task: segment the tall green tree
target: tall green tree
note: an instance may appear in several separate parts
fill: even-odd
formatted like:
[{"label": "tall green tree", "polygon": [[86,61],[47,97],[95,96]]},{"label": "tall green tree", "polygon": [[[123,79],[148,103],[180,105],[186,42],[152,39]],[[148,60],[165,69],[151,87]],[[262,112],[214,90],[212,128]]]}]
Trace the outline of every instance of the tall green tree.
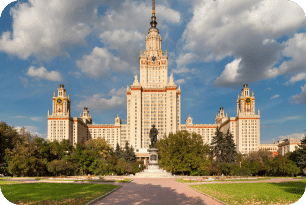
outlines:
[{"label": "tall green tree", "polygon": [[10,150],[13,149],[17,141],[19,141],[20,143],[21,140],[17,131],[14,127],[8,125],[4,122],[0,122],[0,173],[5,174],[5,175],[8,174],[7,169],[7,164],[5,154],[5,150],[8,149]]},{"label": "tall green tree", "polygon": [[131,163],[136,162],[136,157],[133,146],[131,145],[130,147],[128,141],[126,141],[125,147],[124,149],[123,156],[125,160],[127,163]]},{"label": "tall green tree", "polygon": [[236,146],[233,139],[233,136],[229,130],[229,128],[225,136],[225,138],[224,150],[223,154],[225,155],[221,158],[223,158],[224,162],[229,163],[235,162],[235,158],[237,155]]},{"label": "tall green tree", "polygon": [[301,141],[301,145],[299,145],[299,147],[297,151],[298,165],[301,169],[302,170],[306,168],[306,134],[303,139]]},{"label": "tall green tree", "polygon": [[214,158],[216,162],[224,162],[225,160],[225,154],[226,140],[223,133],[220,131],[221,127],[217,127],[215,135],[212,140],[211,147],[211,154],[213,158]]},{"label": "tall green tree", "polygon": [[167,136],[165,136],[156,143],[156,147],[158,148],[159,152],[159,165],[164,169],[173,173],[193,175],[204,175],[208,174],[208,166],[210,165],[210,161],[207,157],[209,153],[209,146],[204,144],[201,136],[195,133],[191,134],[186,131],[181,131],[174,134],[172,132]]},{"label": "tall green tree", "polygon": [[119,159],[124,157],[124,150],[120,147],[118,141],[116,147],[114,154],[116,157],[117,155],[118,160]]}]

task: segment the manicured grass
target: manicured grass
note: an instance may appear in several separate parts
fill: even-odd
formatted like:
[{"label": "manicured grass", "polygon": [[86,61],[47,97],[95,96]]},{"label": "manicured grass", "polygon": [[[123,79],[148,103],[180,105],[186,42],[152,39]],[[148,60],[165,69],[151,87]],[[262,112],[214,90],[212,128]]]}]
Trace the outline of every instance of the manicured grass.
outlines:
[{"label": "manicured grass", "polygon": [[187,180],[181,179],[175,180],[182,183],[186,183],[201,182],[220,182],[235,181],[252,181],[267,180],[272,178],[266,177],[265,178],[251,179],[238,179],[234,180],[236,179],[230,180],[221,180],[207,181],[203,181]]},{"label": "manicured grass", "polygon": [[72,180],[62,179],[64,180],[60,179],[39,179],[42,180],[57,181],[66,181],[81,182],[101,182],[105,183],[110,182],[128,182],[132,180],[130,179],[123,179],[122,181],[120,180],[111,180],[107,181],[99,180],[81,180],[83,179],[77,180]]},{"label": "manicured grass", "polygon": [[118,187],[118,185],[92,184],[70,184],[64,183],[32,183],[30,184],[20,184],[2,185],[1,188],[3,194],[7,199],[13,203],[17,204],[22,203],[31,204],[49,204],[55,205],[59,204],[63,205],[65,204],[82,205]]},{"label": "manicured grass", "polygon": [[3,185],[12,184],[21,183],[23,182],[13,181],[6,181],[0,180],[0,186]]},{"label": "manicured grass", "polygon": [[305,191],[306,182],[302,181],[297,181],[295,182],[269,183],[248,183],[226,184],[212,184],[192,185],[190,186],[202,192],[212,196],[231,205],[234,204],[291,204],[295,202],[301,198]]}]

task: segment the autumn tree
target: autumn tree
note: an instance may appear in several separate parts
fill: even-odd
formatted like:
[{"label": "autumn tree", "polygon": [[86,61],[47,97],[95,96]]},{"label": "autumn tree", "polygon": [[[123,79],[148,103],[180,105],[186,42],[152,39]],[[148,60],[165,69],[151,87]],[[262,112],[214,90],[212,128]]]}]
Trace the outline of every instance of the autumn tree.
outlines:
[{"label": "autumn tree", "polygon": [[174,134],[172,132],[167,136],[165,136],[161,139],[157,141],[156,146],[159,151],[159,165],[166,170],[175,173],[185,174],[192,175],[204,175],[208,174],[208,167],[210,162],[207,158],[209,151],[209,146],[204,144],[201,136],[195,133],[191,134],[186,131],[181,131]]}]

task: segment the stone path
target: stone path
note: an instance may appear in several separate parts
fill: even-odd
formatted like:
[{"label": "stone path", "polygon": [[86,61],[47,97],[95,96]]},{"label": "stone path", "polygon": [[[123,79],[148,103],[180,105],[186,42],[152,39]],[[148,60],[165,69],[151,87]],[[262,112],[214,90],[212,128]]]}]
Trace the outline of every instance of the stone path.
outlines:
[{"label": "stone path", "polygon": [[222,205],[218,202],[209,197],[202,194],[190,188],[185,184],[177,182],[172,178],[150,178],[134,178],[132,182],[124,184],[122,188],[119,189],[115,192],[98,201],[93,205],[104,205],[108,204],[117,205],[139,205],[137,204],[146,205],[150,205],[154,204],[161,205],[178,205],[182,204],[203,205]]}]

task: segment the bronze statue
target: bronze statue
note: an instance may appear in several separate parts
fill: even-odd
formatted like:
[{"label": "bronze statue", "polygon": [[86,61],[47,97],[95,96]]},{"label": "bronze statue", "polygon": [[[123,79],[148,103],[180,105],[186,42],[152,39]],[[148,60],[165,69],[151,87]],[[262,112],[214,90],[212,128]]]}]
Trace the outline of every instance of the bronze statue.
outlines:
[{"label": "bronze statue", "polygon": [[151,143],[150,148],[156,148],[156,145],[155,147],[157,140],[158,130],[156,129],[154,124],[153,124],[151,129],[150,130],[150,135]]}]

